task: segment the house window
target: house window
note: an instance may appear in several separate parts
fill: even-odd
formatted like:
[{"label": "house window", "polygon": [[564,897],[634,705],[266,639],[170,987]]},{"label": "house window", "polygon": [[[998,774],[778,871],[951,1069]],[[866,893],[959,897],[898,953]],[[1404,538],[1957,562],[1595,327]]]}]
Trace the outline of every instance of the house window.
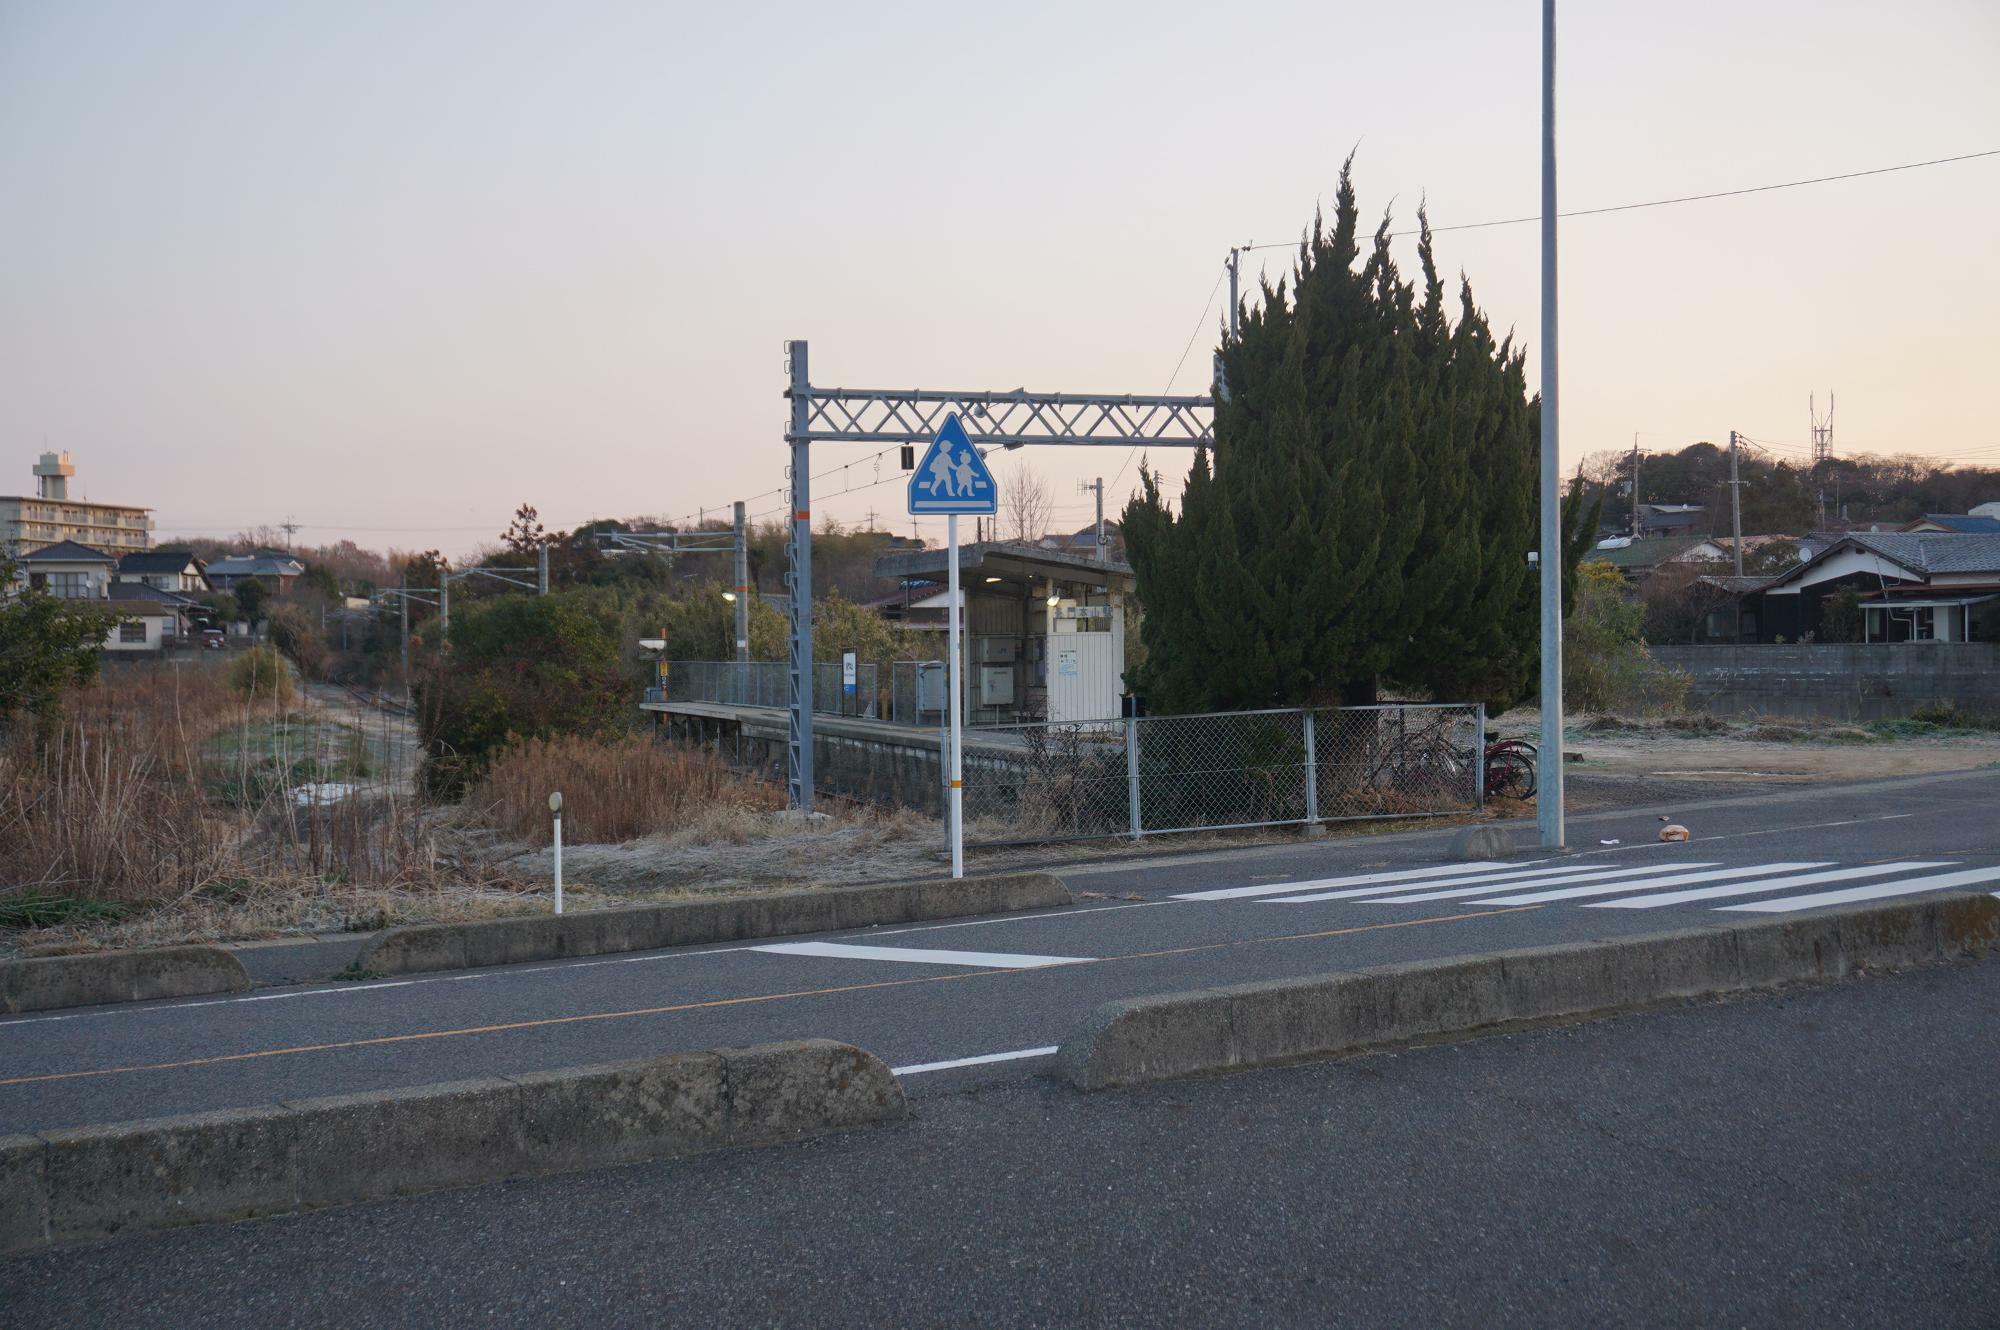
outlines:
[{"label": "house window", "polygon": [[92,597],[90,574],[86,572],[51,572],[44,575],[46,588],[54,597],[66,599],[87,599]]},{"label": "house window", "polygon": [[118,630],[118,639],[121,644],[129,644],[144,645],[148,639],[146,626],[143,621],[132,620],[120,623]]}]

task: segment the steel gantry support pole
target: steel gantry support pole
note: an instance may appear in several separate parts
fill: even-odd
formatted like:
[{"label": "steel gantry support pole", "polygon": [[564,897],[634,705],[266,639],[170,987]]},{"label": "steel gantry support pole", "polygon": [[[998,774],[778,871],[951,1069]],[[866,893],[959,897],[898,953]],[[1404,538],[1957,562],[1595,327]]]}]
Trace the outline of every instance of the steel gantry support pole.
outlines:
[{"label": "steel gantry support pole", "polygon": [[810,506],[810,445],[811,401],[807,341],[789,341],[791,418],[788,439],[790,446],[790,531],[788,580],[790,596],[790,705],[788,731],[788,791],[790,807],[803,813],[812,810],[814,788],[812,604]]},{"label": "steel gantry support pole", "polygon": [[402,580],[398,597],[400,622],[400,648],[402,681],[406,700],[411,696],[409,637],[409,597],[406,573]]},{"label": "steel gantry support pole", "polygon": [[748,625],[749,595],[746,506],[742,500],[733,504],[735,619],[735,659],[740,665],[749,661]]},{"label": "steel gantry support pole", "polygon": [[549,594],[550,586],[550,563],[548,546],[543,544],[538,547],[537,574],[537,585],[538,595],[545,596]]},{"label": "steel gantry support pole", "polygon": [[1561,617],[1562,540],[1558,487],[1559,475],[1557,293],[1557,208],[1555,134],[1555,0],[1543,0],[1541,264],[1540,573],[1541,766],[1537,802],[1537,824],[1543,849],[1558,849],[1565,844],[1563,766],[1562,622]]}]

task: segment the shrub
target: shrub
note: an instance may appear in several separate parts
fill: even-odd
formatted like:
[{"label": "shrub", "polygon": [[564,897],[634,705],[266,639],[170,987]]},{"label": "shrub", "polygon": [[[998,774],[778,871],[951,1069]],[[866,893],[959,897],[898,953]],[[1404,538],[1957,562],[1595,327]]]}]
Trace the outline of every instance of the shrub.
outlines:
[{"label": "shrub", "polygon": [[783,807],[783,792],[769,784],[734,772],[709,753],[657,743],[636,735],[607,739],[569,737],[515,741],[494,755],[469,797],[488,823],[512,838],[542,845],[552,841],[548,794],[559,789],[564,795],[565,839],[581,842],[615,842],[690,829],[721,812],[761,812]]},{"label": "shrub", "polygon": [[566,735],[601,736],[614,733],[636,719],[630,688],[621,676],[615,617],[602,613],[587,590],[538,597],[506,597],[470,605],[452,621],[449,649],[417,682],[418,723],[425,750],[420,779],[427,796],[454,799],[479,780],[493,757],[513,741]]},{"label": "shrub", "polygon": [[289,669],[278,651],[267,645],[256,645],[241,653],[229,666],[227,680],[230,689],[240,696],[250,699],[268,699],[283,703],[291,702],[295,692]]},{"label": "shrub", "polygon": [[1642,633],[1646,607],[1628,597],[1624,580],[1617,570],[1604,562],[1585,562],[1578,567],[1576,598],[1565,623],[1563,666],[1565,698],[1579,711],[1632,710],[1655,713],[1683,710],[1692,681],[1686,673],[1661,666],[1650,657]]}]

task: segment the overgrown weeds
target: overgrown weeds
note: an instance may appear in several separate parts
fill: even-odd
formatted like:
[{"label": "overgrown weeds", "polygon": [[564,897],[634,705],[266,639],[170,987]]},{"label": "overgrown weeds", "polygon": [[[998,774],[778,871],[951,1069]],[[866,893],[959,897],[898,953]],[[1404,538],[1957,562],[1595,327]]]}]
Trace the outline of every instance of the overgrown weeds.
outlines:
[{"label": "overgrown weeds", "polygon": [[739,774],[705,751],[655,743],[639,735],[604,739],[575,737],[518,741],[499,752],[467,801],[481,821],[514,840],[544,846],[553,840],[548,795],[561,790],[566,841],[608,843],[700,832],[707,839],[740,841],[755,833],[752,826],[783,804],[783,793],[770,784]]},{"label": "overgrown weeds", "polygon": [[370,767],[365,745],[353,730],[289,711],[270,674],[199,660],[170,665],[120,667],[69,696],[53,724],[16,727],[0,739],[0,900],[22,917],[1,927],[82,926],[92,922],[78,906],[48,905],[48,901],[95,902],[131,910],[218,905],[268,891],[322,897],[361,890],[430,892],[451,881],[483,880],[476,865],[447,860],[438,848],[436,827],[404,792],[353,788]]}]

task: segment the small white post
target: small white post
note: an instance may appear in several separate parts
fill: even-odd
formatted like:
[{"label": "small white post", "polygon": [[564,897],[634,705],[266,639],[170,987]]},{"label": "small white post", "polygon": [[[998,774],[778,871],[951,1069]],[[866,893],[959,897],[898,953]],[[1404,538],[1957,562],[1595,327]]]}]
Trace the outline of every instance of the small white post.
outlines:
[{"label": "small white post", "polygon": [[949,808],[952,878],[963,878],[962,764],[962,722],[960,562],[956,513],[947,517],[949,630],[949,713],[950,745]]},{"label": "small white post", "polygon": [[548,802],[553,822],[553,869],[554,913],[560,916],[563,912],[562,817],[563,796],[559,790],[549,794]]}]

